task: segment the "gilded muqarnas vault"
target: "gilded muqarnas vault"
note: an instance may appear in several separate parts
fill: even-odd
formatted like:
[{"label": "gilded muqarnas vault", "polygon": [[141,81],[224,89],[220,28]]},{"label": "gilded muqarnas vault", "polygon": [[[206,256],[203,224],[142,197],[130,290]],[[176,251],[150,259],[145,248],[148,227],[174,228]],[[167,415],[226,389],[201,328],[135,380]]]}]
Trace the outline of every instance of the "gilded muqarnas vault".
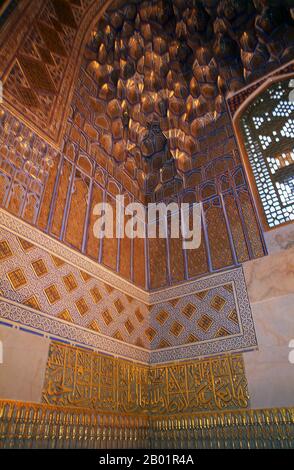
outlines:
[{"label": "gilded muqarnas vault", "polygon": [[[4,362],[0,365],[1,419],[1,446],[73,447],[78,439],[82,446],[135,447],[290,447],[293,440],[293,367],[287,359],[289,342],[294,336],[292,306],[293,221],[293,106],[288,99],[293,75],[294,26],[292,2],[220,0],[110,1],[25,0],[5,2],[0,14],[0,75],[3,85],[3,102],[0,109],[0,270],[1,343],[4,349]],[[126,202],[201,202],[203,208],[201,245],[198,249],[184,250],[181,239],[155,239],[96,239],[93,234],[95,203],[106,201],[115,207],[115,196],[124,194]]]}]

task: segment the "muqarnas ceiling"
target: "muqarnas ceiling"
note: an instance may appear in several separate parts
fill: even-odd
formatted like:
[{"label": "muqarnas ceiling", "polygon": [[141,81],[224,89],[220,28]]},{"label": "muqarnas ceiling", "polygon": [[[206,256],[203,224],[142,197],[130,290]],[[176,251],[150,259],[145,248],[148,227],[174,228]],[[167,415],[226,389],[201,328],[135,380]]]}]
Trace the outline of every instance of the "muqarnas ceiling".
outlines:
[{"label": "muqarnas ceiling", "polygon": [[185,178],[199,156],[199,141],[205,132],[205,128],[217,120],[225,109],[225,95],[238,89],[293,58],[294,44],[294,31],[293,12],[288,1],[252,0],[167,0],[141,1],[114,1],[92,33],[86,54],[88,59],[87,70],[98,84],[98,96],[94,104],[98,114],[96,122],[102,131],[99,140],[102,151],[112,158],[138,185],[142,200],[147,202],[152,194],[159,194],[163,184],[173,180],[173,189],[178,192],[185,186]]}]

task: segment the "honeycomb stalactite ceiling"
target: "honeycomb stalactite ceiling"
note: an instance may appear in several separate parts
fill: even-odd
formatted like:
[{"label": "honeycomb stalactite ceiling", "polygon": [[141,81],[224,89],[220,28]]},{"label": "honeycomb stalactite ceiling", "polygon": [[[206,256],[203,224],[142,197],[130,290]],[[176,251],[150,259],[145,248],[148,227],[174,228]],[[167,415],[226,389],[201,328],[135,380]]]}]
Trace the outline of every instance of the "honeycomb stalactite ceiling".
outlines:
[{"label": "honeycomb stalactite ceiling", "polygon": [[143,1],[114,1],[93,31],[86,52],[87,70],[98,85],[98,96],[92,103],[97,115],[96,121],[102,130],[99,141],[102,151],[112,158],[138,185],[141,195],[147,196],[159,192],[163,184],[173,181],[175,190],[181,189],[185,183],[184,175],[194,169],[200,152],[198,140],[204,132],[204,128],[218,119],[224,110],[224,98],[227,93],[236,90],[293,57],[294,43],[294,26],[289,2],[265,0],[163,0]]},{"label": "honeycomb stalactite ceiling", "polygon": [[[0,72],[4,93],[0,114],[0,195],[1,215],[8,229],[14,228],[18,218],[38,229],[30,231],[31,239],[45,240],[38,232],[45,232],[51,244],[57,238],[60,242],[53,250],[73,250],[82,254],[84,263],[88,258],[120,276],[147,291],[202,277],[264,255],[265,246],[227,107],[233,112],[270,76],[293,73],[293,23],[289,3],[280,1],[278,10],[273,2],[201,1],[160,1],[112,3],[100,0],[67,1],[63,0],[26,1],[26,16],[19,11],[12,13],[0,35]],[[110,202],[115,210],[115,195],[125,195],[125,202],[203,202],[201,244],[198,249],[184,250],[181,239],[173,239],[168,229],[166,239],[95,238],[93,228],[96,222],[95,205],[103,201]],[[69,9],[75,17],[75,28],[70,18]],[[225,94],[240,89],[228,98]],[[258,78],[249,87],[243,85]],[[51,94],[53,82],[56,90]]]}]

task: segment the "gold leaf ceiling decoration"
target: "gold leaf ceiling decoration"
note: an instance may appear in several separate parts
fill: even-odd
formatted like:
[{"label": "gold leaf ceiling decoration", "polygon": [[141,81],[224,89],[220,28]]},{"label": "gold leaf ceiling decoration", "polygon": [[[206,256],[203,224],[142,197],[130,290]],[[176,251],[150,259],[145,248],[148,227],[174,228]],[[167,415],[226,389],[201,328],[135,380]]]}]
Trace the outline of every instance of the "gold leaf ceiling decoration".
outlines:
[{"label": "gold leaf ceiling decoration", "polygon": [[224,97],[229,92],[237,90],[293,57],[294,26],[289,3],[266,0],[183,0],[121,1],[113,2],[92,33],[87,52],[88,59],[87,71],[99,85],[98,96],[93,104],[98,116],[97,121],[101,127],[100,144],[102,149],[137,182],[142,194],[146,196],[158,191],[166,181],[174,180],[178,189],[182,187],[185,173],[193,168],[193,163],[199,156],[199,141],[205,128],[217,120],[225,109]]}]

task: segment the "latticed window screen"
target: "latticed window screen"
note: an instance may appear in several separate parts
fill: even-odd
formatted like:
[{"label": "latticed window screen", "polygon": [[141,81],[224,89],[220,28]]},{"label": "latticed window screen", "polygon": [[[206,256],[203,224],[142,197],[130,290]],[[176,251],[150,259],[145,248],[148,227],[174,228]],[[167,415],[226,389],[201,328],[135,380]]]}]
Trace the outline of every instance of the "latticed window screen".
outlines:
[{"label": "latticed window screen", "polygon": [[293,92],[293,80],[286,79],[270,86],[251,103],[242,116],[240,123],[247,152],[268,225],[272,227],[294,219],[294,103],[291,99],[291,92]]}]

